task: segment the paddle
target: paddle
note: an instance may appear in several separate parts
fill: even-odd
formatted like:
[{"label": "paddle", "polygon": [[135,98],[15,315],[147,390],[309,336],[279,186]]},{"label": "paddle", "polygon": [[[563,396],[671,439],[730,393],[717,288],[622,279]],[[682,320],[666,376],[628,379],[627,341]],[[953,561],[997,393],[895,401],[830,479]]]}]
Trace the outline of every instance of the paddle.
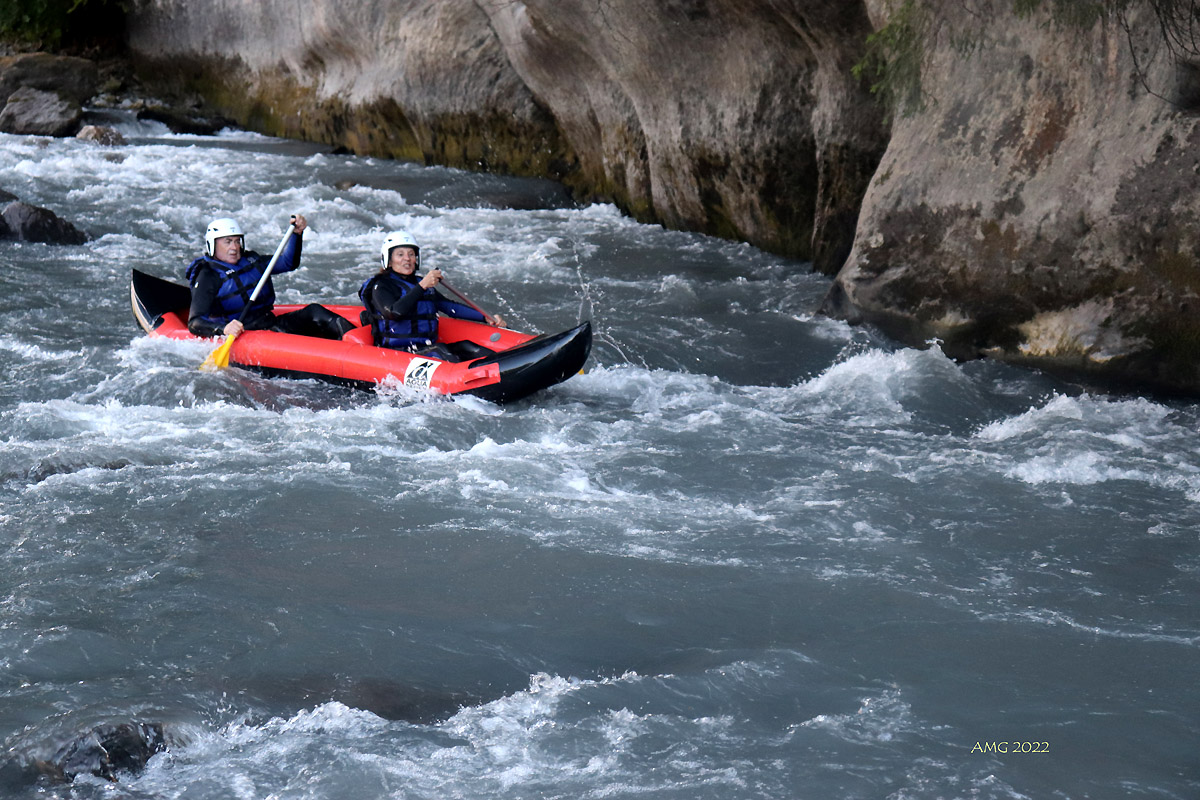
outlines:
[{"label": "paddle", "polygon": [[471,308],[484,316],[486,322],[491,325],[496,325],[495,318],[486,312],[472,301],[463,295],[446,282],[444,275],[439,284],[444,287]]},{"label": "paddle", "polygon": [[[274,266],[295,229],[295,223],[293,222],[278,245],[263,274],[256,285],[246,305],[237,319],[240,323],[244,318],[271,274]],[[209,371],[228,367],[231,348],[238,334],[228,335],[223,343],[213,350],[200,366],[201,370]]]}]

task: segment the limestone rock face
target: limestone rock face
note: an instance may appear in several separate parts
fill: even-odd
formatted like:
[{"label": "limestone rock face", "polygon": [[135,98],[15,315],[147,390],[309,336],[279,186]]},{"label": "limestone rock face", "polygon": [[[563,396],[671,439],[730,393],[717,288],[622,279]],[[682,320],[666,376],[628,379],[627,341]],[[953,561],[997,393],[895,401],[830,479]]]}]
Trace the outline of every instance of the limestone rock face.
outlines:
[{"label": "limestone rock face", "polygon": [[[896,118],[888,148],[864,198],[856,242],[825,307],[829,312],[875,323],[914,345],[936,336],[949,353],[965,357],[984,355],[1167,389],[1200,390],[1200,224],[1200,123],[1193,70],[1159,41],[1156,23],[1145,11],[1085,28],[1059,27],[1043,17],[1018,20],[1007,3],[980,2],[968,18],[961,3],[938,4],[946,30],[971,31],[980,39],[974,54],[963,56],[944,35],[926,42],[925,88],[930,101],[922,112]],[[879,3],[877,23],[887,19]]]},{"label": "limestone rock face", "polygon": [[158,0],[136,7],[129,38],[145,79],[175,80],[181,90],[197,91],[242,124],[272,133],[322,141],[361,153],[562,179],[581,197],[611,200],[642,220],[742,239],[776,251],[813,259],[823,271],[836,272],[850,249],[860,198],[886,143],[883,115],[849,73],[871,24],[862,3],[837,0],[674,0],[650,5],[639,0],[466,0],[339,3],[315,0],[300,8],[286,0]]}]

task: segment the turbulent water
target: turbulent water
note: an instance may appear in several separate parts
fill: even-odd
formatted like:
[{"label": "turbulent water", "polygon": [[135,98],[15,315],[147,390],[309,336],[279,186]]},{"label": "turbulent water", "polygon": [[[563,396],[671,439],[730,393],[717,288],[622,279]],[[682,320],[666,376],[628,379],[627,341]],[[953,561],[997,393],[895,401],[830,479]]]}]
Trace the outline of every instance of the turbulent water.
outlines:
[{"label": "turbulent water", "polygon": [[[0,242],[0,796],[80,798],[1051,798],[1200,797],[1200,457],[1198,404],[1112,395],[993,363],[954,364],[935,346],[918,351],[814,314],[829,281],[751,247],[634,223],[606,205],[573,206],[556,186],[338,155],[245,133],[189,139],[124,122],[129,147],[0,135],[0,187],[73,221],[94,238],[82,247]],[[376,266],[383,231],[410,229],[457,289],[521,330],[550,333],[591,318],[597,335],[586,373],[512,406],[436,398],[395,388],[366,393],[245,373],[197,371],[208,347],[147,338],[134,326],[127,289],[131,266],[179,281],[211,216],[238,217],[252,249],[270,253],[294,211],[309,217],[302,268],[275,281],[281,302],[350,301]],[[35,769],[99,726],[159,722],[169,745],[141,770],[58,783]]]}]

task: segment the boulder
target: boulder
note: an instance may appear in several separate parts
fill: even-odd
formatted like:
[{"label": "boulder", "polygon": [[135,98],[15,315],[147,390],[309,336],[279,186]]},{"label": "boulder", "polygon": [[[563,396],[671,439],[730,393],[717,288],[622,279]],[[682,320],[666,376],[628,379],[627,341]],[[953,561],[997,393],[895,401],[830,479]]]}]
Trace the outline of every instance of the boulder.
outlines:
[{"label": "boulder", "polygon": [[76,102],[52,92],[28,87],[24,87],[13,91],[0,114],[0,131],[14,134],[62,137],[72,135],[78,130],[82,117],[82,107]]},{"label": "boulder", "polygon": [[8,229],[6,236],[22,241],[58,244],[82,244],[88,240],[88,236],[69,222],[63,220],[49,210],[19,201],[14,201],[7,204],[0,215]]},{"label": "boulder", "polygon": [[60,748],[50,760],[37,760],[33,764],[37,771],[57,782],[71,782],[77,775],[90,774],[116,783],[120,772],[139,773],[152,756],[167,749],[163,726],[158,723],[122,723],[97,727]]},{"label": "boulder", "polygon": [[81,105],[96,93],[99,82],[99,71],[97,65],[87,59],[43,53],[32,53],[0,57],[0,104],[6,101],[11,93],[20,88],[25,87],[58,93]]},{"label": "boulder", "polygon": [[[1152,8],[1131,8],[1118,19],[1100,19],[1086,25],[1058,25],[1046,10],[1022,19],[1000,0],[988,0],[969,9],[951,4],[927,33],[922,83],[930,102],[895,118],[888,148],[864,199],[854,246],[823,308],[830,314],[873,324],[909,345],[937,339],[945,352],[961,359],[986,356],[1119,385],[1200,394],[1200,279],[1200,196],[1196,191],[1200,165],[1200,103],[1193,71],[1181,67],[1182,53],[1173,51]],[[953,44],[956,34],[971,32],[979,47],[968,56]],[[898,12],[880,0],[878,24]]]},{"label": "boulder", "polygon": [[86,125],[76,134],[76,138],[87,141],[95,142],[102,145],[119,146],[127,144],[123,135],[114,129],[106,126]]}]

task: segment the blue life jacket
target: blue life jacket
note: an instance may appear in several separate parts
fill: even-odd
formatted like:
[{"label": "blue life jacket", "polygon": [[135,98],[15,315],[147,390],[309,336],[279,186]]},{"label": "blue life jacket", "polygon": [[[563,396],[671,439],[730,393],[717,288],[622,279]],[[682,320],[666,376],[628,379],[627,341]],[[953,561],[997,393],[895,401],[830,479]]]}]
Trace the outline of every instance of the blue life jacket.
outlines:
[{"label": "blue life jacket", "polygon": [[388,348],[401,349],[430,345],[437,341],[439,303],[443,301],[434,288],[423,289],[417,302],[415,314],[398,320],[385,318],[371,303],[371,289],[376,281],[392,281],[394,289],[404,295],[419,285],[421,277],[415,274],[406,278],[389,270],[365,280],[358,292],[366,310],[364,316],[371,326],[375,345]]},{"label": "blue life jacket", "polygon": [[201,270],[206,268],[215,271],[222,279],[216,300],[216,306],[202,318],[221,326],[239,317],[249,303],[250,307],[244,319],[252,319],[273,309],[275,294],[270,278],[252,304],[250,297],[270,260],[252,252],[247,252],[234,266],[208,256],[198,258],[188,266],[186,276],[190,286],[194,289]]}]

